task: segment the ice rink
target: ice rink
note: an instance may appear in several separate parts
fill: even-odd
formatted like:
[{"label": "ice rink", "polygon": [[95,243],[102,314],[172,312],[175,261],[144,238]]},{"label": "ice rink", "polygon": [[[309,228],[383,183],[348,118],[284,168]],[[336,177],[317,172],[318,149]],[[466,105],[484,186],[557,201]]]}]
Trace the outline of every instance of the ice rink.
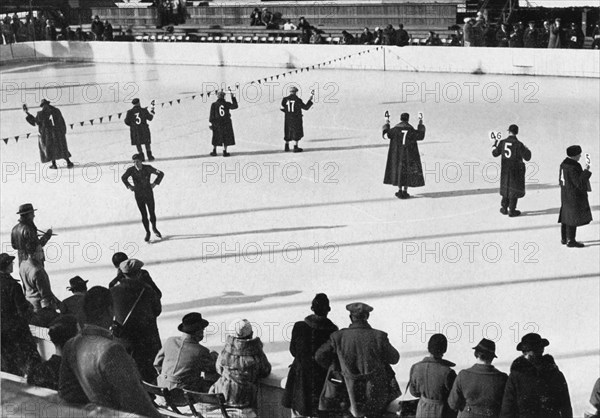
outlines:
[{"label": "ice rink", "polygon": [[[109,258],[117,249],[142,260],[164,294],[159,326],[162,339],[177,334],[176,327],[185,312],[200,311],[211,323],[205,344],[220,351],[229,322],[242,316],[255,323],[276,375],[285,375],[292,358],[288,351],[292,324],[308,315],[314,293],[327,292],[332,302],[331,318],[340,328],[349,325],[345,304],[359,300],[374,306],[370,324],[387,332],[402,356],[395,369],[402,388],[407,381],[410,366],[426,354],[426,342],[433,332],[444,332],[450,341],[446,358],[457,363],[456,371],[473,364],[472,348],[483,336],[497,341],[497,367],[508,372],[522,334],[536,331],[551,342],[547,349],[567,378],[576,416],[581,416],[600,371],[600,249],[598,163],[600,156],[600,79],[326,70],[304,72],[260,84],[246,83],[283,72],[277,69],[139,65],[31,63],[0,68],[2,83],[1,137],[10,139],[1,145],[0,239],[3,251],[10,251],[10,232],[20,203],[31,202],[37,208],[36,223],[41,230],[52,227],[57,234],[46,247],[47,267],[57,297],[68,297],[68,279],[78,274],[89,281],[88,286],[105,285],[116,275]],[[163,183],[154,189],[162,241],[147,244],[134,197],[119,180],[135,150],[130,144],[128,128],[116,114],[127,111],[131,99],[139,96],[144,107],[154,98],[158,104],[151,127],[155,167],[165,172]],[[424,112],[427,134],[420,148],[427,186],[410,190],[412,200],[397,200],[394,187],[382,184],[388,144],[380,135],[386,109],[397,124],[401,112],[409,112],[415,126],[418,112]],[[592,157],[591,201],[594,222],[578,229],[578,239],[588,246],[583,249],[566,248],[560,244],[558,168],[568,145],[580,144]],[[534,154],[527,171],[527,195],[518,203],[523,216],[509,219],[499,213],[499,160],[491,156],[490,130],[503,133],[514,123],[520,126],[520,138]],[[34,112],[43,96],[61,109],[68,124],[76,124],[66,135],[76,168],[53,171],[40,164],[36,134],[26,139],[21,134],[36,131],[26,123],[21,107],[26,102]],[[237,141],[230,158],[210,157],[209,107],[214,97],[199,96],[222,83],[232,86],[241,82],[240,109],[231,112]],[[283,116],[278,106],[290,83],[297,83],[305,100],[314,88],[317,102],[304,116],[303,154],[283,153]]]}]

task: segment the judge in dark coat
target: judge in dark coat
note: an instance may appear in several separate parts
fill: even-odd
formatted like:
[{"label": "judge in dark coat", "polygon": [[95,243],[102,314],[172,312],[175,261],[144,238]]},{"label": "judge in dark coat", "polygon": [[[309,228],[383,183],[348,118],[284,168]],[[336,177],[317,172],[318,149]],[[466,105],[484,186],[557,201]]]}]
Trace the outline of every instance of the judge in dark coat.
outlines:
[{"label": "judge in dark coat", "polygon": [[578,226],[587,225],[592,221],[592,215],[588,197],[588,193],[591,189],[589,182],[591,175],[589,164],[586,162],[584,170],[578,162],[580,160],[582,151],[581,146],[575,145],[567,148],[567,157],[560,165],[559,183],[561,188],[561,207],[558,222],[561,223],[561,241],[564,246],[580,248],[585,244],[576,241],[576,230]]},{"label": "judge in dark coat", "polygon": [[[117,334],[119,339],[131,354],[143,379],[148,382],[152,383],[156,382],[157,373],[153,365],[155,358],[161,347],[161,342],[157,325],[157,318],[162,310],[161,301],[151,287],[139,279],[140,271],[144,263],[135,259],[129,259],[121,263],[120,269],[126,277],[109,290],[112,295],[115,321],[120,324]],[[125,320],[131,311],[129,318]]]},{"label": "judge in dark coat", "polygon": [[399,189],[396,195],[399,199],[406,199],[410,197],[407,191],[408,187],[421,187],[425,185],[420,156],[417,142],[424,139],[426,130],[421,118],[416,130],[409,123],[409,113],[402,113],[400,123],[392,128],[390,128],[389,119],[383,127],[383,136],[389,138],[390,142],[384,179],[384,184],[397,185]]},{"label": "judge in dark coat", "polygon": [[217,92],[218,100],[211,105],[209,120],[210,128],[213,132],[212,139],[213,150],[210,154],[212,157],[217,155],[216,146],[223,146],[223,156],[226,157],[231,155],[227,152],[227,147],[235,144],[235,140],[230,111],[238,108],[238,103],[232,92],[231,95],[232,103],[225,101],[225,92],[221,91]]},{"label": "judge in dark coat", "polygon": [[43,109],[34,116],[29,113],[25,105],[24,110],[27,114],[26,118],[27,122],[33,126],[38,126],[39,134],[39,140],[38,144],[42,163],[52,162],[50,169],[57,169],[56,162],[57,159],[65,159],[68,169],[74,166],[70,160],[71,154],[69,151],[66,139],[66,125],[64,119],[60,110],[50,104],[49,100],[43,99],[39,106]]},{"label": "judge in dark coat", "polygon": [[459,411],[458,418],[499,418],[505,386],[508,376],[491,365],[495,357],[495,342],[484,338],[474,349],[477,363],[470,368],[460,371],[453,385],[448,401],[449,406],[455,411]]},{"label": "judge in dark coat", "polygon": [[442,334],[433,334],[428,343],[428,350],[430,355],[411,367],[410,374],[409,388],[412,395],[419,398],[419,402],[417,407],[416,418],[446,418],[455,417],[456,413],[452,410],[448,404],[448,398],[454,382],[456,378],[456,373],[452,368],[455,364],[442,358],[447,349],[447,338]]},{"label": "judge in dark coat", "polygon": [[311,309],[314,313],[308,316],[302,321],[296,322],[293,327],[290,345],[290,352],[294,359],[289,371],[282,403],[284,407],[292,409],[297,416],[318,416],[319,399],[327,373],[327,369],[320,366],[314,359],[316,351],[329,340],[329,336],[339,328],[327,318],[330,307],[327,295],[320,293],[313,299]]},{"label": "judge in dark coat", "polygon": [[544,348],[549,345],[548,339],[542,339],[540,335],[535,333],[525,334],[516,349],[524,354],[512,363],[503,398],[500,418],[572,418],[573,415],[567,382],[564,376],[550,355],[544,355]]},{"label": "judge in dark coat", "polygon": [[[136,154],[131,157],[135,165],[128,168],[121,178],[123,182],[129,190],[133,191],[138,208],[142,217],[142,222],[146,232],[144,239],[147,243],[150,239],[150,223],[152,224],[153,232],[159,238],[163,237],[156,227],[155,202],[153,188],[160,184],[164,176],[163,172],[149,165],[142,164],[143,154]],[[150,179],[153,174],[157,177],[151,184]],[[133,181],[133,185],[129,182],[130,177]],[[150,218],[148,221],[148,214]]]},{"label": "judge in dark coat", "polygon": [[531,159],[531,152],[516,136],[519,131],[518,125],[510,125],[508,130],[509,136],[505,139],[495,143],[492,150],[492,155],[495,157],[501,156],[501,166],[500,195],[502,196],[500,212],[504,215],[508,214],[511,218],[518,216],[522,213],[516,209],[518,199],[525,196],[525,176],[526,168],[523,160],[528,161]]},{"label": "judge in dark coat", "polygon": [[299,90],[293,86],[290,89],[290,95],[284,97],[281,103],[281,111],[285,113],[284,130],[285,152],[290,151],[289,144],[290,141],[295,141],[293,152],[301,152],[303,149],[298,146],[298,141],[302,139],[304,135],[303,129],[302,110],[308,110],[314,105],[312,101],[313,97],[312,93],[306,104],[296,94]]},{"label": "judge in dark coat", "polygon": [[148,121],[152,121],[155,113],[153,106],[149,112],[147,108],[141,108],[139,97],[132,100],[133,108],[127,111],[124,121],[125,124],[130,127],[130,133],[131,145],[136,146],[137,152],[141,157],[141,161],[145,161],[144,155],[142,150],[142,146],[144,144],[149,162],[155,159],[151,150],[151,135],[148,123]]},{"label": "judge in dark coat", "polygon": [[561,24],[561,19],[557,18],[553,24],[549,28],[549,39],[548,48],[565,48],[566,46],[565,36],[565,32]]},{"label": "judge in dark coat", "polygon": [[349,411],[355,417],[378,418],[382,416],[388,404],[400,395],[400,390],[393,371],[390,365],[395,364],[399,361],[399,352],[390,344],[387,333],[372,328],[368,323],[369,313],[374,309],[365,303],[356,302],[345,306],[350,313],[351,323],[349,327],[332,333],[329,340],[315,353],[315,360],[323,367],[335,367],[337,358],[347,390],[350,403]]},{"label": "judge in dark coat", "polygon": [[500,47],[509,47],[509,45],[510,33],[508,24],[502,22],[501,26],[497,32],[496,35],[497,46]]},{"label": "judge in dark coat", "polygon": [[524,48],[537,48],[539,45],[539,33],[535,26],[535,21],[528,21],[528,28],[524,32],[523,38]]}]

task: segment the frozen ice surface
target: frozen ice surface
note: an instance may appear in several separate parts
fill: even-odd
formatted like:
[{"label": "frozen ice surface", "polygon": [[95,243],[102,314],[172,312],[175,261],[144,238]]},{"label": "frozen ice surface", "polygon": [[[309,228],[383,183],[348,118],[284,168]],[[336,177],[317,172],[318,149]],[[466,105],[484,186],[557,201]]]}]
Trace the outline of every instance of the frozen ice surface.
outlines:
[{"label": "frozen ice surface", "polygon": [[[106,285],[115,275],[109,257],[119,249],[143,261],[164,293],[159,326],[163,339],[174,334],[183,314],[199,310],[211,323],[205,344],[219,351],[225,339],[226,323],[243,316],[255,323],[277,374],[284,375],[291,360],[288,347],[292,324],[310,313],[310,301],[316,292],[327,292],[332,302],[331,319],[341,327],[348,326],[346,303],[363,300],[375,307],[370,323],[386,331],[402,356],[395,369],[402,385],[407,379],[410,366],[425,354],[428,336],[443,330],[451,341],[446,357],[462,369],[473,363],[472,348],[483,336],[497,341],[498,367],[506,372],[519,353],[514,349],[523,334],[536,330],[551,341],[548,348],[568,380],[576,415],[581,415],[599,371],[599,211],[597,162],[600,155],[599,80],[561,78],[323,70],[304,72],[243,88],[245,83],[285,72],[277,69],[138,65],[30,63],[2,68],[1,138],[10,137],[8,145],[0,144],[2,169],[0,230],[3,251],[10,248],[10,233],[19,203],[34,203],[38,228],[53,227],[57,234],[47,246],[47,266],[55,293],[63,299],[69,279],[77,274],[90,281],[89,285]],[[153,98],[159,103],[151,129],[156,168],[166,172],[163,183],[155,189],[159,230],[164,234],[163,241],[147,244],[133,196],[119,181],[135,149],[130,145],[128,128],[115,115],[109,123],[107,116],[128,110],[131,98],[139,96],[146,107]],[[393,187],[382,184],[388,146],[380,131],[386,109],[395,123],[406,110],[415,125],[417,112],[424,112],[427,136],[419,145],[426,174],[426,187],[409,190],[414,199],[398,201]],[[593,224],[578,229],[578,239],[587,243],[587,249],[570,249],[560,245],[558,168],[567,146],[577,143],[592,155]],[[520,125],[520,138],[534,153],[528,168],[527,196],[519,201],[522,217],[510,219],[499,214],[498,175],[499,160],[492,157],[488,131],[505,132],[510,123]],[[33,112],[41,99],[40,89],[52,85],[45,95],[61,109],[68,123],[75,123],[67,138],[77,168],[52,172],[40,165],[35,135],[15,143],[13,136],[36,130],[25,123],[21,106],[26,101]],[[232,112],[237,145],[231,148],[232,158],[209,157],[211,136],[208,124],[210,97],[189,98],[214,83],[234,85],[242,82],[240,109]],[[286,83],[298,82],[305,100],[314,88],[318,102],[305,115],[304,154],[283,153],[283,114],[278,110]]]}]

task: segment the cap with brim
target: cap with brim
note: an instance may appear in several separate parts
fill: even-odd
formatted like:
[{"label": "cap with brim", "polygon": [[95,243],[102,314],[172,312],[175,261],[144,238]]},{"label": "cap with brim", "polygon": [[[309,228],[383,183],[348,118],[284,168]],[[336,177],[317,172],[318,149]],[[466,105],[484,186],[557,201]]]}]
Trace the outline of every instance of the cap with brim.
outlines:
[{"label": "cap with brim", "polygon": [[86,283],[87,285],[88,280],[83,280],[80,276],[76,276],[72,278],[69,281],[70,287],[69,285],[66,289],[70,291],[82,290],[86,288]]},{"label": "cap with brim", "polygon": [[521,342],[517,345],[516,349],[519,351],[527,351],[532,350],[538,348],[543,348],[549,346],[549,340],[542,338],[539,334],[535,333],[530,333],[523,336]]},{"label": "cap with brim", "polygon": [[31,203],[27,203],[19,206],[19,211],[16,213],[19,215],[30,213],[31,213],[37,210],[38,209],[34,209],[32,204]]},{"label": "cap with brim", "polygon": [[50,102],[46,99],[42,99],[42,101],[40,103],[40,107],[42,107],[46,104],[50,104]]},{"label": "cap with brim", "polygon": [[581,146],[577,145],[573,145],[573,146],[568,147],[566,151],[568,157],[575,157],[581,154],[582,153],[582,149]]},{"label": "cap with brim", "polygon": [[204,329],[209,325],[208,321],[202,318],[202,315],[199,313],[193,312],[185,315],[182,319],[182,323],[178,325],[178,330],[182,332],[190,334]]},{"label": "cap with brim", "polygon": [[135,259],[129,259],[124,261],[119,265],[119,269],[120,269],[122,273],[127,274],[135,273],[135,272],[139,271],[144,264],[142,261]]},{"label": "cap with brim", "polygon": [[142,155],[140,154],[135,154],[133,155],[132,156],[132,160],[135,161],[143,161]]},{"label": "cap with brim", "polygon": [[346,308],[350,313],[355,314],[360,314],[369,313],[373,311],[372,307],[365,303],[360,302],[356,302],[347,305]]},{"label": "cap with brim", "polygon": [[4,268],[10,264],[11,263],[12,263],[15,258],[14,256],[10,256],[10,255],[6,253],[2,253],[1,255],[0,253],[0,268]]},{"label": "cap with brim", "polygon": [[478,344],[478,345],[472,348],[475,350],[486,352],[492,354],[494,358],[497,358],[495,351],[496,347],[494,342],[488,339],[483,338]]}]

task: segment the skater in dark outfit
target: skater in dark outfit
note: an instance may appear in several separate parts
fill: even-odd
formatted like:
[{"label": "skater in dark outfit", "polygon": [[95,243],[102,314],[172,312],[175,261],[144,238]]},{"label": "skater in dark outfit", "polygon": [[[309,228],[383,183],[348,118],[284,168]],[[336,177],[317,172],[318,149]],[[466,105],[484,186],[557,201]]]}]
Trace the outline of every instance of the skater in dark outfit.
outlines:
[{"label": "skater in dark outfit", "polygon": [[580,160],[582,151],[581,146],[575,145],[567,148],[567,157],[560,165],[559,183],[561,188],[561,207],[558,222],[561,223],[561,243],[572,248],[579,248],[584,247],[583,243],[576,241],[576,230],[578,226],[589,224],[592,220],[592,215],[588,198],[588,192],[590,189],[589,181],[591,174],[587,161],[583,169],[578,161]]},{"label": "skater in dark outfit", "polygon": [[[128,168],[122,177],[123,182],[129,190],[134,191],[136,202],[142,216],[142,222],[146,231],[145,241],[148,242],[150,238],[150,233],[148,215],[149,212],[150,221],[154,234],[159,238],[163,237],[156,227],[155,203],[152,189],[162,181],[164,173],[149,165],[142,164],[142,155],[136,153],[132,158],[134,162],[134,166]],[[149,181],[152,174],[156,175],[156,180],[152,183]],[[133,185],[130,183],[129,178],[133,178]]]},{"label": "skater in dark outfit", "polygon": [[384,184],[388,184],[398,186],[399,190],[395,195],[400,199],[408,199],[410,196],[407,191],[408,187],[421,187],[425,185],[422,167],[417,142],[424,139],[426,130],[421,118],[416,130],[409,123],[409,113],[401,113],[401,123],[390,129],[389,119],[383,127],[383,135],[387,135],[390,140],[388,155],[384,179]]},{"label": "skater in dark outfit", "polygon": [[298,146],[298,141],[301,140],[304,135],[303,131],[302,110],[309,110],[313,104],[312,100],[313,96],[312,93],[306,105],[296,94],[299,90],[295,87],[290,87],[290,95],[282,99],[281,107],[281,111],[285,113],[284,132],[285,150],[286,152],[290,151],[289,142],[291,141],[295,141],[293,152],[301,152],[304,150]]},{"label": "skater in dark outfit", "polygon": [[130,129],[131,146],[132,145],[136,146],[138,154],[141,156],[141,160],[144,161],[144,155],[142,149],[142,145],[145,145],[148,161],[154,161],[155,159],[151,150],[151,133],[147,122],[153,120],[154,114],[154,108],[153,106],[149,112],[147,108],[141,108],[140,99],[136,98],[131,101],[134,107],[127,112],[124,122]]},{"label": "skater in dark outfit", "polygon": [[213,150],[210,154],[212,156],[217,156],[217,146],[223,146],[223,156],[227,157],[231,155],[227,152],[227,147],[235,144],[235,140],[230,111],[239,107],[235,96],[231,92],[231,103],[225,100],[225,92],[219,91],[217,95],[219,99],[211,105],[209,120],[210,124],[210,128],[213,132],[212,140]]},{"label": "skater in dark outfit", "polygon": [[50,104],[49,100],[43,99],[39,106],[43,109],[34,116],[29,113],[26,105],[22,106],[27,115],[25,120],[33,126],[38,126],[40,136],[39,139],[39,146],[40,156],[42,163],[52,162],[50,169],[57,169],[56,162],[57,159],[64,159],[67,163],[67,168],[72,168],[74,165],[70,160],[71,155],[68,149],[66,138],[66,125],[64,119],[60,110]]},{"label": "skater in dark outfit", "polygon": [[513,217],[519,216],[522,213],[516,209],[518,199],[525,196],[525,176],[526,168],[523,160],[528,161],[531,159],[531,151],[521,142],[516,137],[519,131],[518,125],[510,125],[508,130],[509,134],[508,138],[495,143],[491,153],[495,157],[501,156],[501,167],[500,192],[502,197],[501,204],[500,213]]}]

